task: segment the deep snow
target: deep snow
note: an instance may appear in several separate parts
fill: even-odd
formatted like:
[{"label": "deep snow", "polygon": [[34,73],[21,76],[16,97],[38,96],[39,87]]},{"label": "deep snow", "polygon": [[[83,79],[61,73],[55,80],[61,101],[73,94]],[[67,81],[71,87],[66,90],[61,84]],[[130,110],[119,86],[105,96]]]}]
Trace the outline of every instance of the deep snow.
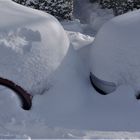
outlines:
[{"label": "deep snow", "polygon": [[69,47],[69,41],[67,36],[64,30],[60,24],[55,18],[48,14],[44,14],[44,12],[40,12],[36,10],[30,9],[15,3],[9,0],[1,0],[0,7],[0,45],[1,49],[0,54],[0,77],[14,81],[17,84],[22,87],[26,90],[31,94],[41,94],[44,90],[49,89],[50,85],[50,81],[54,71],[55,71],[62,61],[66,54]]},{"label": "deep snow", "polygon": [[111,82],[115,83],[117,87],[121,85],[129,85],[133,87],[137,95],[138,93],[139,95],[140,87],[140,77],[139,73],[140,69],[140,61],[139,63],[140,55],[139,56],[140,49],[139,44],[140,44],[139,40],[140,32],[139,26],[140,20],[139,21],[140,15],[140,11],[138,10],[112,19],[103,26],[97,34],[93,46],[91,50],[91,71],[100,79]]},{"label": "deep snow", "polygon": [[[66,23],[62,23],[65,29],[68,29],[67,34],[70,40],[70,46],[66,49],[65,56],[53,73],[51,84],[50,88],[41,95],[35,95],[33,99],[33,108],[29,111],[25,111],[20,108],[19,103],[16,96],[12,92],[5,88],[1,87],[2,94],[0,94],[0,111],[1,109],[0,118],[0,138],[23,138],[27,139],[36,138],[58,138],[99,139],[116,139],[114,138],[123,139],[129,139],[140,138],[140,127],[138,122],[140,115],[139,107],[140,103],[135,99],[133,95],[134,91],[130,86],[121,86],[113,93],[107,96],[103,96],[98,93],[94,90],[90,84],[89,77],[90,69],[89,65],[90,61],[89,53],[93,45],[94,38],[86,35],[80,34],[85,33],[85,29],[92,29],[90,24],[86,23],[86,28],[84,24],[80,24],[77,19],[76,21]],[[0,1],[1,10],[2,9],[6,11],[6,7],[2,6],[2,3],[13,7],[10,1]],[[18,43],[20,47],[15,48],[16,44],[14,45],[14,49],[21,54],[22,44],[27,42],[17,40],[20,42]],[[21,9],[26,11],[40,14],[49,17],[44,13],[35,11],[30,9],[21,7]],[[16,14],[14,8],[18,8],[21,6],[14,4],[15,5],[12,11]],[[47,55],[48,59],[51,60],[53,56]],[[18,33],[17,29],[16,35],[18,38],[21,37]],[[41,73],[46,74],[46,71],[42,70]],[[33,26],[36,29],[40,30],[37,26]],[[5,17],[4,14],[0,14],[0,16]],[[24,34],[26,38],[29,34]],[[92,34],[91,31],[86,34]],[[38,44],[39,50],[41,44]],[[58,23],[54,18],[52,19]],[[58,26],[56,27],[60,27],[63,31],[62,27]],[[27,16],[25,11],[25,16]],[[50,37],[52,37],[49,32]],[[79,30],[81,33],[78,33]],[[32,29],[32,25],[30,26]],[[98,29],[92,30],[94,31]],[[130,131],[132,132],[125,132]],[[43,57],[44,60],[44,54]]]}]

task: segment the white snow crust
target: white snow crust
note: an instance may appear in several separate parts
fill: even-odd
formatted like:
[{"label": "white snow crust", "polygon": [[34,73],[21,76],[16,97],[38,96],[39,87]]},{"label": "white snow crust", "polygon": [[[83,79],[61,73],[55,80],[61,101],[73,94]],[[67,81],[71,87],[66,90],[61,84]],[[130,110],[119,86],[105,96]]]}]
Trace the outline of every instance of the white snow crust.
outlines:
[{"label": "white snow crust", "polygon": [[48,14],[24,7],[9,0],[2,0],[0,3],[0,61],[0,77],[2,77],[13,81],[22,87],[26,90],[31,94],[41,94],[44,90],[49,88],[50,80],[49,82],[51,76],[58,66],[59,66],[66,54],[69,46],[69,41],[65,32],[59,22],[55,18]]},{"label": "white snow crust", "polygon": [[[33,94],[33,105],[31,111],[26,111],[22,110],[17,96],[10,90],[0,86],[0,139],[128,139],[140,139],[140,127],[139,123],[140,113],[140,102],[135,99],[134,94],[134,89],[130,86],[121,86],[113,93],[107,96],[103,96],[96,92],[91,85],[89,80],[90,66],[90,60],[94,66],[94,61],[88,56],[93,53],[97,56],[94,49],[99,53],[95,45],[95,44],[103,44],[104,37],[107,38],[106,34],[99,39],[103,41],[97,43],[98,39],[98,35],[90,37],[89,34],[94,35],[98,30],[97,26],[99,22],[104,24],[110,17],[110,11],[102,10],[96,5],[89,4],[89,0],[83,0],[83,3],[77,3],[77,9],[81,7],[85,8],[85,10],[81,10],[81,14],[75,13],[79,16],[80,20],[86,21],[86,23],[80,23],[80,21],[76,20],[69,22],[66,21],[62,23],[63,27],[69,31],[65,32],[59,22],[54,17],[42,12],[24,7],[14,3],[9,0],[0,0],[0,27],[0,75],[13,80],[25,88]],[[123,24],[119,27],[123,19],[120,16],[104,26],[111,25],[106,29],[111,29],[113,31],[102,29],[99,33],[105,30],[108,36],[116,41],[112,33],[118,32],[117,38],[122,33],[122,39],[124,34],[125,34],[128,29],[123,34],[122,31]],[[127,28],[133,28],[130,24],[126,17],[130,18],[132,16],[127,14],[125,18],[128,22],[127,23],[123,22]],[[110,50],[106,51],[102,48],[104,53],[108,54]],[[127,50],[124,45],[122,50]],[[93,6],[93,10],[89,9]],[[140,15],[138,11],[136,15]],[[134,30],[139,34],[139,31]],[[127,34],[129,38],[131,35]],[[80,0],[75,1],[80,2]],[[85,15],[82,14],[83,11]]]},{"label": "white snow crust", "polygon": [[91,62],[92,72],[99,78],[106,81],[110,81],[116,83],[116,85],[131,85],[138,93],[140,90],[140,73],[139,75],[140,67],[140,60],[139,62],[140,56],[139,54],[140,50],[140,45],[139,47],[140,42],[139,38],[140,34],[140,30],[139,26],[140,20],[140,12],[139,10],[131,13],[125,14],[121,16],[115,18],[106,23],[100,30],[97,35],[95,41],[91,50]]}]

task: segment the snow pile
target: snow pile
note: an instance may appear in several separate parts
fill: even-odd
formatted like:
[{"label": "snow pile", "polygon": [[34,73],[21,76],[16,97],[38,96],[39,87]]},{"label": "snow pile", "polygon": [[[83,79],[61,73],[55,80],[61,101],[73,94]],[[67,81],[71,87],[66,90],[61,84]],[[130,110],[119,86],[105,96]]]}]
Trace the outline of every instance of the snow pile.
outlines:
[{"label": "snow pile", "polygon": [[[19,138],[30,139],[34,138],[39,139],[44,138],[67,139],[65,138],[78,139],[129,139],[140,138],[140,133],[135,131],[140,131],[140,126],[138,122],[140,117],[139,102],[133,97],[134,90],[129,86],[120,86],[114,93],[107,96],[103,96],[96,92],[92,87],[89,80],[90,66],[89,57],[90,51],[98,58],[96,54],[93,50],[95,49],[98,55],[99,53],[105,54],[114,49],[110,46],[107,51],[103,49],[99,52],[96,47],[98,39],[98,34],[94,44],[94,37],[87,36],[80,33],[78,31],[84,31],[82,25],[80,23],[70,22],[63,24],[69,31],[65,32],[57,20],[50,16],[50,15],[15,4],[9,0],[0,0],[0,17],[4,20],[0,20],[0,74],[7,76],[8,79],[11,78],[32,92],[32,94],[41,93],[40,90],[45,92],[43,94],[34,96],[32,109],[29,111],[25,111],[20,108],[17,98],[13,92],[0,86],[1,95],[0,93],[0,138],[4,139],[9,138],[14,139]],[[123,37],[127,30],[125,30],[124,25],[132,30],[133,26],[129,26],[129,19],[131,14],[124,17],[119,17],[108,23],[110,27],[107,27],[107,31],[103,28],[99,33],[99,35],[105,31],[109,37],[115,41],[114,36],[117,30],[118,36],[123,29],[124,32]],[[120,25],[123,19],[124,18],[128,22]],[[51,83],[54,85],[48,90],[46,90]],[[107,38],[106,34],[98,40]],[[52,78],[53,80],[49,85],[48,80]],[[110,43],[103,40],[99,43]],[[136,23],[136,20],[131,20],[131,23]],[[120,49],[126,50],[125,45]],[[92,58],[91,61],[94,67],[94,62]],[[101,69],[106,71],[106,66]],[[90,29],[89,25],[86,29]],[[117,47],[117,43],[113,46]],[[134,131],[132,132],[124,132],[126,131]],[[126,65],[124,62],[124,68]]]},{"label": "snow pile", "polygon": [[20,4],[28,6],[32,8],[44,11],[48,13],[49,13],[57,18],[62,20],[62,19],[64,20],[65,19],[69,20],[72,19],[73,5],[73,0],[58,0],[60,1],[54,0],[56,1],[52,0],[40,0],[42,1],[38,0],[37,0],[12,0]]},{"label": "snow pile", "polygon": [[19,85],[32,94],[41,94],[44,90],[49,88],[50,77],[60,64],[65,56],[67,52],[69,45],[69,41],[65,32],[62,27],[56,19],[50,15],[42,12],[24,7],[13,2],[9,0],[2,0],[0,3],[0,51],[0,77],[2,77],[13,81]]},{"label": "snow pile", "polygon": [[140,69],[140,60],[139,62],[140,57],[139,52],[140,52],[140,48],[139,44],[140,44],[139,38],[140,34],[139,26],[140,18],[140,10],[134,12],[126,14],[123,15],[115,18],[110,21],[101,28],[96,37],[93,48],[92,47],[91,54],[92,72],[99,78],[106,81],[110,81],[116,83],[116,85],[128,84],[132,86],[135,90],[138,94],[140,90],[140,73],[139,75]]}]

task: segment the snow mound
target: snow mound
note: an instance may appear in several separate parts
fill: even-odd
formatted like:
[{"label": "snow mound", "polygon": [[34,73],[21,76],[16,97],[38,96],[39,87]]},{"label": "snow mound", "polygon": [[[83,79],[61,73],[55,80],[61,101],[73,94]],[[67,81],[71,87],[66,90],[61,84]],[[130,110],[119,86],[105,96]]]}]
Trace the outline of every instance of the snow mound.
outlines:
[{"label": "snow mound", "polygon": [[139,62],[140,56],[139,54],[140,50],[140,45],[139,47],[140,41],[139,37],[140,35],[140,30],[139,26],[140,20],[140,10],[120,16],[119,16],[111,20],[102,27],[95,38],[95,41],[91,50],[91,70],[94,75],[100,79],[107,81],[114,82],[117,86],[122,85],[131,85],[138,93],[140,90],[140,60]]},{"label": "snow mound", "polygon": [[57,20],[52,16],[43,12],[39,12],[39,11],[28,8],[15,3],[9,0],[1,0],[0,3],[0,61],[0,77],[11,80],[22,87],[30,93],[33,94],[41,94],[44,90],[49,88],[50,81],[54,71],[55,71],[62,61],[66,54],[69,46],[69,40],[63,28]]}]

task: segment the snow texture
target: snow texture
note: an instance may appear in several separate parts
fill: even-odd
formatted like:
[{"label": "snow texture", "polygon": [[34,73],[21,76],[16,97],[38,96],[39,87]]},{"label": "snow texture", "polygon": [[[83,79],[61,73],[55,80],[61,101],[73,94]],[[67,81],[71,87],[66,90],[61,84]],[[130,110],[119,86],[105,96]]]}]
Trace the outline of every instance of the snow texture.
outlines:
[{"label": "snow texture", "polygon": [[[0,38],[1,42],[0,49],[0,68],[7,73],[7,78],[13,78],[24,86],[28,85],[30,90],[37,94],[33,96],[33,105],[31,111],[25,111],[20,108],[18,100],[14,93],[10,90],[0,87],[1,94],[0,95],[0,139],[44,139],[48,138],[52,139],[136,139],[140,138],[140,128],[139,121],[140,115],[139,102],[133,97],[134,89],[130,86],[121,86],[113,93],[107,96],[103,96],[96,92],[91,85],[89,80],[90,66],[90,56],[91,49],[95,48],[94,38],[81,33],[94,34],[99,30],[94,26],[91,27],[90,20],[83,24],[82,24],[77,20],[63,23],[64,28],[69,30],[66,33],[56,19],[49,15],[42,12],[38,12],[34,10],[15,4],[9,0],[0,0],[0,18],[4,20],[0,20]],[[95,5],[93,12],[84,15],[89,19],[96,10],[97,17],[92,19],[93,22],[99,16],[101,20],[110,15],[103,11],[101,15],[97,15],[99,10]],[[85,0],[81,6],[88,5],[89,1]],[[51,80],[50,85],[48,82],[49,71],[51,73],[49,77]],[[25,72],[23,76],[18,70],[17,70],[19,66],[21,72]],[[44,90],[44,93],[40,95],[39,89]],[[37,83],[38,78],[42,80],[41,84]],[[114,19],[116,23],[120,21],[119,17],[118,19]],[[33,82],[35,86],[30,87]],[[84,10],[88,12],[89,6],[88,8]],[[80,19],[84,18],[82,14]],[[105,23],[108,20],[104,20]],[[47,90],[49,84],[49,90]]]},{"label": "snow texture", "polygon": [[114,82],[117,86],[122,85],[131,85],[138,94],[140,90],[140,77],[139,73],[140,69],[140,63],[139,61],[140,57],[139,53],[140,49],[139,45],[140,43],[139,38],[140,34],[139,25],[140,20],[139,19],[140,15],[140,11],[139,10],[134,12],[122,15],[113,19],[107,23],[101,28],[96,37],[95,41],[91,50],[91,62],[92,72],[99,78],[106,81]]},{"label": "snow texture", "polygon": [[102,7],[102,8],[106,8],[113,9],[114,15],[117,15],[115,16],[120,15],[126,13],[130,11],[132,11],[136,9],[139,9],[140,7],[140,1],[138,0],[116,0],[118,1],[114,0],[101,0],[99,1]]},{"label": "snow texture", "polygon": [[53,73],[63,60],[67,52],[69,45],[69,41],[65,32],[59,22],[53,17],[51,15],[21,6],[9,0],[2,0],[0,4],[0,49],[1,49],[0,54],[0,77],[11,80],[22,87],[30,93],[33,94],[41,94],[45,89],[49,89],[51,76]]}]

